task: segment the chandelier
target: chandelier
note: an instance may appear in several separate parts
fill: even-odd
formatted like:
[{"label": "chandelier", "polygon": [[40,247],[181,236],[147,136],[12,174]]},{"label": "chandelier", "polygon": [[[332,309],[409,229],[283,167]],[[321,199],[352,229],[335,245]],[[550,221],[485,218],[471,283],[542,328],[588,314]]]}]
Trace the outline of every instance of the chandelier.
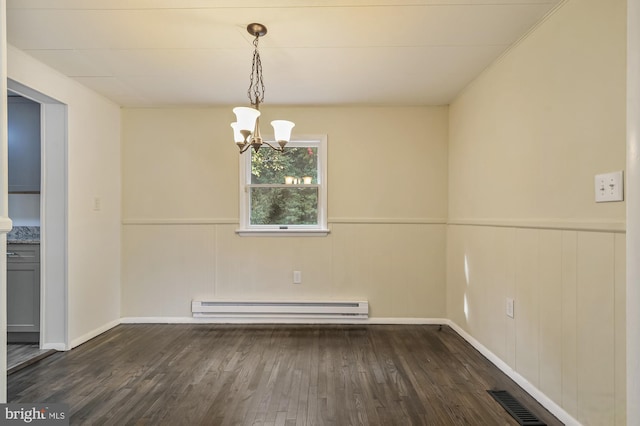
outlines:
[{"label": "chandelier", "polygon": [[253,41],[254,48],[249,87],[247,93],[251,107],[237,107],[232,110],[236,116],[236,122],[230,123],[233,130],[235,142],[242,153],[251,147],[257,152],[262,145],[264,144],[277,151],[283,151],[285,146],[290,140],[291,131],[295,124],[293,122],[284,120],[277,120],[271,121],[278,146],[273,145],[261,138],[259,118],[260,114],[259,107],[264,100],[264,94],[265,88],[262,73],[262,67],[260,55],[258,48],[259,38],[263,36],[267,33],[267,29],[264,25],[257,23],[252,23],[247,26],[247,31],[256,38]]}]

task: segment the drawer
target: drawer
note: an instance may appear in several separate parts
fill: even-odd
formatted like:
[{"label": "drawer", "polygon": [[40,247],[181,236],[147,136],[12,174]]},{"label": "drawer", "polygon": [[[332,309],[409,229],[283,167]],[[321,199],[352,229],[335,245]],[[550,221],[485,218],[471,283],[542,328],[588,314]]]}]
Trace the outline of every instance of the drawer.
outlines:
[{"label": "drawer", "polygon": [[40,259],[40,244],[7,244],[7,263],[39,263]]}]

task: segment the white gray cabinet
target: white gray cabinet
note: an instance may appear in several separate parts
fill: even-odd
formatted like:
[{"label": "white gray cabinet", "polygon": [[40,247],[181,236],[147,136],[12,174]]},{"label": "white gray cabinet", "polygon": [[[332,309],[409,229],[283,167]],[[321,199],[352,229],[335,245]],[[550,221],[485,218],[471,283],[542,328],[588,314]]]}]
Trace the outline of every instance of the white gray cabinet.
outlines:
[{"label": "white gray cabinet", "polygon": [[10,96],[8,100],[8,193],[39,193],[41,176],[41,139],[40,104],[22,97]]},{"label": "white gray cabinet", "polygon": [[40,325],[40,244],[7,244],[7,329],[9,341],[31,341],[38,336]]}]

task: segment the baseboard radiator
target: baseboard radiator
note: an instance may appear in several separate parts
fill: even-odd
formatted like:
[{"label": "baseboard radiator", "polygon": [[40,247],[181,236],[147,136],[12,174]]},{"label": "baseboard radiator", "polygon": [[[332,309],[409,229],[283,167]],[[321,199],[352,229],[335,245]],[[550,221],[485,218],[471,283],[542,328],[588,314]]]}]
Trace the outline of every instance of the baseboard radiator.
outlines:
[{"label": "baseboard radiator", "polygon": [[281,318],[304,319],[338,319],[351,320],[368,318],[368,301],[362,301],[199,301],[193,300],[192,305],[192,314],[194,318]]}]

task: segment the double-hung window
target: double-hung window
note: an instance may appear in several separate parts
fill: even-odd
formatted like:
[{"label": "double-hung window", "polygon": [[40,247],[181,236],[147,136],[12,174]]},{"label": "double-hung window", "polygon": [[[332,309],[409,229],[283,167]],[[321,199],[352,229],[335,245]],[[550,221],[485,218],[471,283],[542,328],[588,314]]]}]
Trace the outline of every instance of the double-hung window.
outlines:
[{"label": "double-hung window", "polygon": [[239,234],[303,234],[324,235],[328,232],[327,223],[327,159],[326,136],[292,139],[281,153],[264,146],[256,152],[251,149],[240,157],[240,210],[241,216]]}]

